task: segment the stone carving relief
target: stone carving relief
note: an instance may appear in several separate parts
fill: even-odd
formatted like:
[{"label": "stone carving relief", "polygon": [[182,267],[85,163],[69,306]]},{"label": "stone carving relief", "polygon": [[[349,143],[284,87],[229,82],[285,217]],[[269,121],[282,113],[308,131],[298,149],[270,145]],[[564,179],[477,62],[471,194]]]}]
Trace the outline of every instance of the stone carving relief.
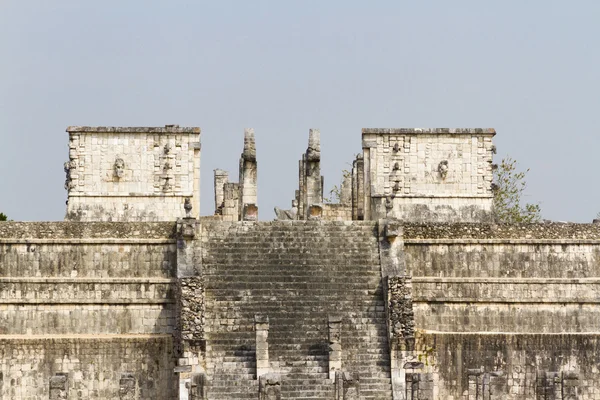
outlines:
[{"label": "stone carving relief", "polygon": [[297,219],[298,209],[298,201],[296,200],[292,200],[292,208],[289,210],[284,210],[277,207],[274,208],[277,220],[295,220]]},{"label": "stone carving relief", "polygon": [[267,374],[260,377],[259,384],[259,400],[281,400],[281,379],[279,375],[275,374]]},{"label": "stone carving relief", "polygon": [[124,176],[125,170],[125,163],[123,159],[119,157],[120,158],[116,158],[116,159],[113,166],[114,176],[118,179],[122,178]]},{"label": "stone carving relief", "polygon": [[336,371],[335,381],[336,389],[336,400],[360,400],[360,382],[359,377],[357,373],[352,374],[347,372],[340,371]]},{"label": "stone carving relief", "polygon": [[134,375],[130,373],[123,373],[119,382],[119,400],[134,400],[136,397],[136,383]]},{"label": "stone carving relief", "polygon": [[445,180],[447,177],[448,176],[449,164],[447,160],[442,160],[438,165],[438,171],[440,176],[442,180]]},{"label": "stone carving relief", "polygon": [[62,400],[68,398],[68,374],[64,373],[58,373],[50,378],[49,384],[50,388],[49,399],[52,400]]},{"label": "stone carving relief", "polygon": [[415,326],[414,315],[412,300],[412,280],[410,276],[389,276],[387,282],[389,323],[391,339],[403,341],[406,345],[408,350],[412,350],[414,345]]},{"label": "stone carving relief", "polygon": [[192,204],[191,199],[189,198],[185,198],[184,203],[184,209],[186,213],[186,218],[192,218],[191,212],[193,207]]},{"label": "stone carving relief", "polygon": [[64,170],[66,177],[64,186],[65,190],[69,191],[74,187],[74,183],[72,179],[72,172],[76,167],[76,163],[73,161],[69,161],[64,163]]}]

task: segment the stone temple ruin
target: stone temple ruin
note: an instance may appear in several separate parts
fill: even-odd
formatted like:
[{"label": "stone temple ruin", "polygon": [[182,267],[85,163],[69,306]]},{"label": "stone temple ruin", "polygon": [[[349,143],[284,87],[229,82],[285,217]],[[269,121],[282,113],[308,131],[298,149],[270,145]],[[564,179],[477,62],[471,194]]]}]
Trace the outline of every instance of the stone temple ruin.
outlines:
[{"label": "stone temple ruin", "polygon": [[171,125],[159,128],[69,127],[69,160],[65,165],[68,202],[66,222],[0,222],[0,353],[0,394],[3,399],[424,399],[463,400],[530,399],[540,400],[600,399],[600,228],[595,224],[495,225],[492,216],[493,129],[362,129],[362,149],[341,186],[338,204],[324,203],[319,131],[311,129],[307,151],[300,158],[298,187],[289,209],[276,209],[277,221],[258,221],[256,144],[253,130],[246,130],[237,183],[231,182],[226,171],[215,170],[215,216],[199,217],[200,129]]}]

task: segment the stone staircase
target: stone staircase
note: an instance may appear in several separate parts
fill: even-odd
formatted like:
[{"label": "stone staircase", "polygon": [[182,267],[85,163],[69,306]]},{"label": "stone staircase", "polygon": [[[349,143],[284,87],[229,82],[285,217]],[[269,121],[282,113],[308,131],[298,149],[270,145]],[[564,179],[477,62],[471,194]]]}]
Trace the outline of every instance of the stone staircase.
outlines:
[{"label": "stone staircase", "polygon": [[269,317],[269,359],[271,372],[281,375],[282,399],[334,399],[334,382],[328,378],[328,319],[330,315],[341,315],[342,370],[360,375],[361,399],[391,399],[390,367],[375,224],[370,222],[275,221],[255,223],[221,223],[219,232],[213,225],[210,236],[203,238],[203,267],[206,285],[206,356],[209,399],[257,399],[257,392],[254,317],[258,313]]}]

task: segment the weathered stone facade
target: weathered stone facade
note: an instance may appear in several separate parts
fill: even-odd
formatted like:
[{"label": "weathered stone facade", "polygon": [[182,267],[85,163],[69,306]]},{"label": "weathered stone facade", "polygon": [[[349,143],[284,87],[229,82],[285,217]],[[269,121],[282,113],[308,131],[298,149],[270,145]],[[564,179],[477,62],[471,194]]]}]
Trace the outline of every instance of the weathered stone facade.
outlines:
[{"label": "weathered stone facade", "polygon": [[69,135],[69,159],[65,164],[66,179],[65,188],[68,192],[68,203],[66,219],[74,221],[155,221],[174,220],[185,216],[183,205],[186,198],[191,200],[193,217],[199,216],[200,202],[199,180],[200,172],[200,128],[181,128],[177,125],[168,125],[163,128],[145,127],[134,128],[122,127],[85,127],[73,126],[66,128]]},{"label": "weathered stone facade", "polygon": [[199,218],[199,128],[70,128],[70,163],[66,165],[69,202],[66,222],[42,223],[0,222],[0,397],[8,399],[316,399],[535,400],[600,399],[599,350],[600,224],[555,224],[499,225],[491,222],[492,129],[363,129],[363,149],[340,186],[339,203],[324,203],[319,130],[310,130],[309,145],[299,164],[299,186],[290,210],[276,209],[280,221],[258,221],[256,147],[253,129],[245,130],[238,183],[230,182],[226,171],[215,170],[215,216]]}]

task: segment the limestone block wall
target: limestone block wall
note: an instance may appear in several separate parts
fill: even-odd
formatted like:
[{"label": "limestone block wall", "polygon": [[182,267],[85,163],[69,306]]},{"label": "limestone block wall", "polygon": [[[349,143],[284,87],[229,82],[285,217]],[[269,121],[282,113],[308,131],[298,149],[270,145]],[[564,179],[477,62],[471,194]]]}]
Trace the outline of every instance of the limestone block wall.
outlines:
[{"label": "limestone block wall", "polygon": [[578,334],[558,334],[536,335],[529,334],[495,333],[485,334],[429,332],[417,334],[418,349],[425,367],[436,379],[434,396],[429,398],[451,400],[520,400],[524,399],[541,400],[600,399],[600,374],[598,368],[598,354],[600,342],[598,333]]},{"label": "limestone block wall", "polygon": [[365,215],[367,219],[391,217],[406,221],[475,222],[484,221],[489,218],[492,205],[492,155],[494,151],[492,139],[495,134],[494,129],[363,129],[364,186],[364,197]]},{"label": "limestone block wall", "polygon": [[[0,397],[4,399],[170,399],[176,399],[176,389],[173,384],[172,340],[170,335],[163,335],[119,337],[53,337],[48,335],[32,337],[8,337],[0,334],[0,371],[2,378],[0,385]],[[51,394],[50,378],[62,373],[66,374],[66,397],[56,397],[56,387]],[[123,386],[123,376],[133,377],[132,387]]]},{"label": "limestone block wall", "polygon": [[404,246],[407,269],[413,277],[413,297],[417,327],[428,330],[455,332],[517,332],[530,333],[597,332],[600,328],[597,315],[600,310],[600,230],[596,225],[576,224],[546,224],[514,226],[465,225],[405,226]]},{"label": "limestone block wall", "polygon": [[322,207],[322,219],[328,221],[348,221],[352,220],[352,206],[344,204],[336,203],[325,203]]},{"label": "limestone block wall", "polygon": [[5,222],[0,225],[0,351],[3,355],[0,392],[8,398],[48,398],[48,382],[55,373],[68,373],[69,398],[119,398],[119,383],[122,372],[133,374],[140,398],[173,398],[172,336],[176,318],[176,256],[175,223],[98,223],[86,222],[27,223]]},{"label": "limestone block wall", "polygon": [[67,176],[65,187],[68,192],[68,203],[66,219],[77,221],[159,221],[174,220],[185,216],[184,202],[187,197],[191,200],[192,216],[198,216],[200,207],[199,189],[200,167],[200,128],[183,128],[173,125],[162,128],[96,127],[69,127],[69,161],[64,165]]}]

